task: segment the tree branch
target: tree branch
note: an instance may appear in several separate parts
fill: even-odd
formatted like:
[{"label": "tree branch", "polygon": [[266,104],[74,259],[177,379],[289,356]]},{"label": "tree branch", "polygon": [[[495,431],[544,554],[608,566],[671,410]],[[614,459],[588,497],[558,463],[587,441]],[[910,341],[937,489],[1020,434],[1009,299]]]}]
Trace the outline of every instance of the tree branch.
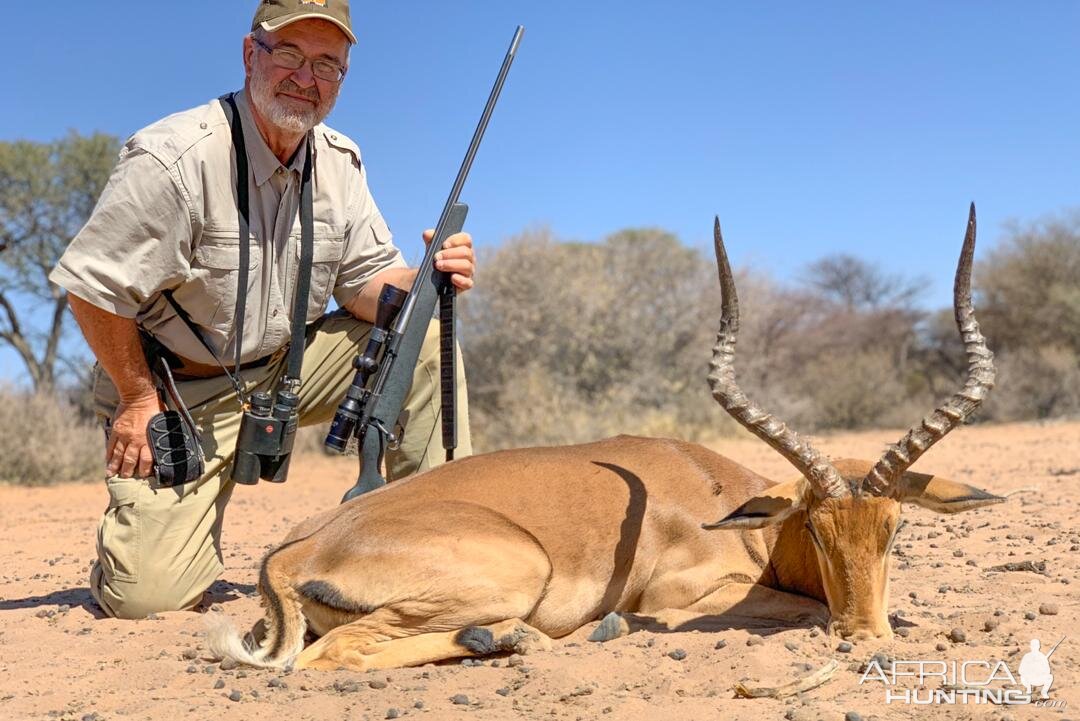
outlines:
[{"label": "tree branch", "polygon": [[21,331],[17,317],[10,303],[2,291],[0,291],[0,305],[5,311],[12,329],[0,333],[0,340],[4,340],[12,346],[21,357],[29,372],[36,389],[42,381],[41,366],[36,358],[30,345]]},{"label": "tree branch", "polygon": [[21,337],[21,331],[17,316],[12,306],[8,300],[3,290],[0,290],[0,308],[3,308],[8,319],[11,329],[9,334],[13,337]]},{"label": "tree branch", "polygon": [[63,293],[55,302],[52,321],[42,364],[43,368],[44,382],[50,386],[54,383],[55,366],[58,349],[63,330],[63,323],[67,306],[67,294]]}]

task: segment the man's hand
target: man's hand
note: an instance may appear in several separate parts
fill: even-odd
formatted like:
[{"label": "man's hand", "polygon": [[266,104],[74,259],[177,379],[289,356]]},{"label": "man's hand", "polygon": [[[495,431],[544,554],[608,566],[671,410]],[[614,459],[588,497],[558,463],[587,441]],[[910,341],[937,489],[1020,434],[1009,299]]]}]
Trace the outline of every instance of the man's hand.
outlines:
[{"label": "man's hand", "polygon": [[147,434],[147,425],[152,417],[165,409],[155,392],[151,395],[138,397],[130,401],[122,401],[118,406],[112,424],[106,452],[106,468],[109,475],[118,475],[122,477],[150,477],[153,461]]},{"label": "man's hand", "polygon": [[[416,268],[389,268],[375,275],[344,307],[357,319],[370,323],[374,322],[377,309],[378,297],[387,282],[406,291],[411,289],[418,272]],[[475,264],[471,235],[461,232],[448,237],[440,251],[436,255],[435,266],[437,270],[449,273],[453,285],[460,292],[473,288]],[[429,245],[434,236],[434,230],[429,229],[423,232],[424,243]]]},{"label": "man's hand", "polygon": [[151,417],[164,409],[158,398],[152,376],[144,358],[137,325],[134,319],[118,316],[69,293],[68,299],[71,311],[82,330],[88,344],[117,389],[120,400],[114,415],[106,452],[106,470],[111,475],[147,477],[152,473],[152,459],[147,436],[147,425]]},{"label": "man's hand", "polygon": [[[473,287],[473,276],[475,268],[475,262],[471,235],[465,232],[461,232],[456,234],[449,236],[435,257],[435,266],[437,270],[450,273],[452,284],[460,291],[465,291]],[[425,244],[430,244],[434,236],[434,229],[424,230],[423,237]]]}]

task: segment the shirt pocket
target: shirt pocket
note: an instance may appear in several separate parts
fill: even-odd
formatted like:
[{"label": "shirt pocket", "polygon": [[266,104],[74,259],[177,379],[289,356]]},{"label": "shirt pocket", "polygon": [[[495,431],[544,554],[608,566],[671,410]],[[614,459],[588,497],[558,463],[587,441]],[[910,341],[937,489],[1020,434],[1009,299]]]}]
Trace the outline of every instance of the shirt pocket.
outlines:
[{"label": "shirt pocket", "polygon": [[[325,312],[336,283],[338,273],[344,254],[344,232],[333,229],[316,229],[314,235],[311,281],[308,299],[307,323],[314,322]],[[302,246],[298,238],[295,244],[298,269]]]},{"label": "shirt pocket", "polygon": [[[185,296],[195,301],[185,303],[185,309],[197,324],[227,333],[231,331],[235,313],[239,279],[240,257],[239,231],[234,229],[217,230],[207,229],[203,233],[191,260],[191,281],[195,291]],[[248,285],[245,307],[259,307],[259,299],[252,296],[252,288],[258,288],[257,273],[251,272],[260,266],[262,250],[253,236],[250,243]]]}]

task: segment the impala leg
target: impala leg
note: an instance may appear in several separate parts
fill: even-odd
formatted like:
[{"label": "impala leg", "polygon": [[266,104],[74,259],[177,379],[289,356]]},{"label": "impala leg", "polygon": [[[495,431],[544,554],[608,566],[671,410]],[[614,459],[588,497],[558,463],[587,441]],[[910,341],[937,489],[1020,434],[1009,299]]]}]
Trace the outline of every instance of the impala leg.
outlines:
[{"label": "impala leg", "polygon": [[690,630],[715,631],[737,628],[769,628],[813,625],[826,626],[829,618],[828,607],[815,599],[756,584],[731,583],[721,587],[683,609],[664,609],[650,614],[628,614],[624,615],[631,630],[672,631],[686,631]]},{"label": "impala leg", "polygon": [[294,667],[330,670],[341,668],[359,671],[408,667],[454,658],[482,656],[500,652],[530,653],[551,648],[551,638],[517,618],[481,626],[471,626],[453,631],[425,632],[421,629],[394,629],[399,634],[403,632],[413,634],[396,638],[388,637],[385,628],[361,619],[333,629],[301,653]]}]

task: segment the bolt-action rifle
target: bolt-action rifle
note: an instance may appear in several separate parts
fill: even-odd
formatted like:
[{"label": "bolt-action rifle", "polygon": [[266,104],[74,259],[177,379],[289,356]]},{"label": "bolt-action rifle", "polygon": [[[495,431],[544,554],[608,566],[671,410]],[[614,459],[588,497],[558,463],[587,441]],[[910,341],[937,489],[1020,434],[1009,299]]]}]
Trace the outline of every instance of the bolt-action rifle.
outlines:
[{"label": "bolt-action rifle", "polygon": [[458,199],[525,29],[518,26],[515,33],[436,228],[409,293],[387,283],[380,295],[376,318],[367,347],[353,362],[356,373],[343,401],[339,406],[326,440],[326,446],[342,453],[353,435],[357,438],[360,460],[360,471],[356,484],[344,495],[343,502],[386,484],[380,469],[385,450],[400,442],[397,425],[426,332],[438,300],[440,315],[440,342],[443,443],[448,460],[452,460],[456,441],[455,413],[454,324],[453,316],[455,293],[449,274],[435,269],[435,256],[448,237],[462,230],[469,208]]}]

